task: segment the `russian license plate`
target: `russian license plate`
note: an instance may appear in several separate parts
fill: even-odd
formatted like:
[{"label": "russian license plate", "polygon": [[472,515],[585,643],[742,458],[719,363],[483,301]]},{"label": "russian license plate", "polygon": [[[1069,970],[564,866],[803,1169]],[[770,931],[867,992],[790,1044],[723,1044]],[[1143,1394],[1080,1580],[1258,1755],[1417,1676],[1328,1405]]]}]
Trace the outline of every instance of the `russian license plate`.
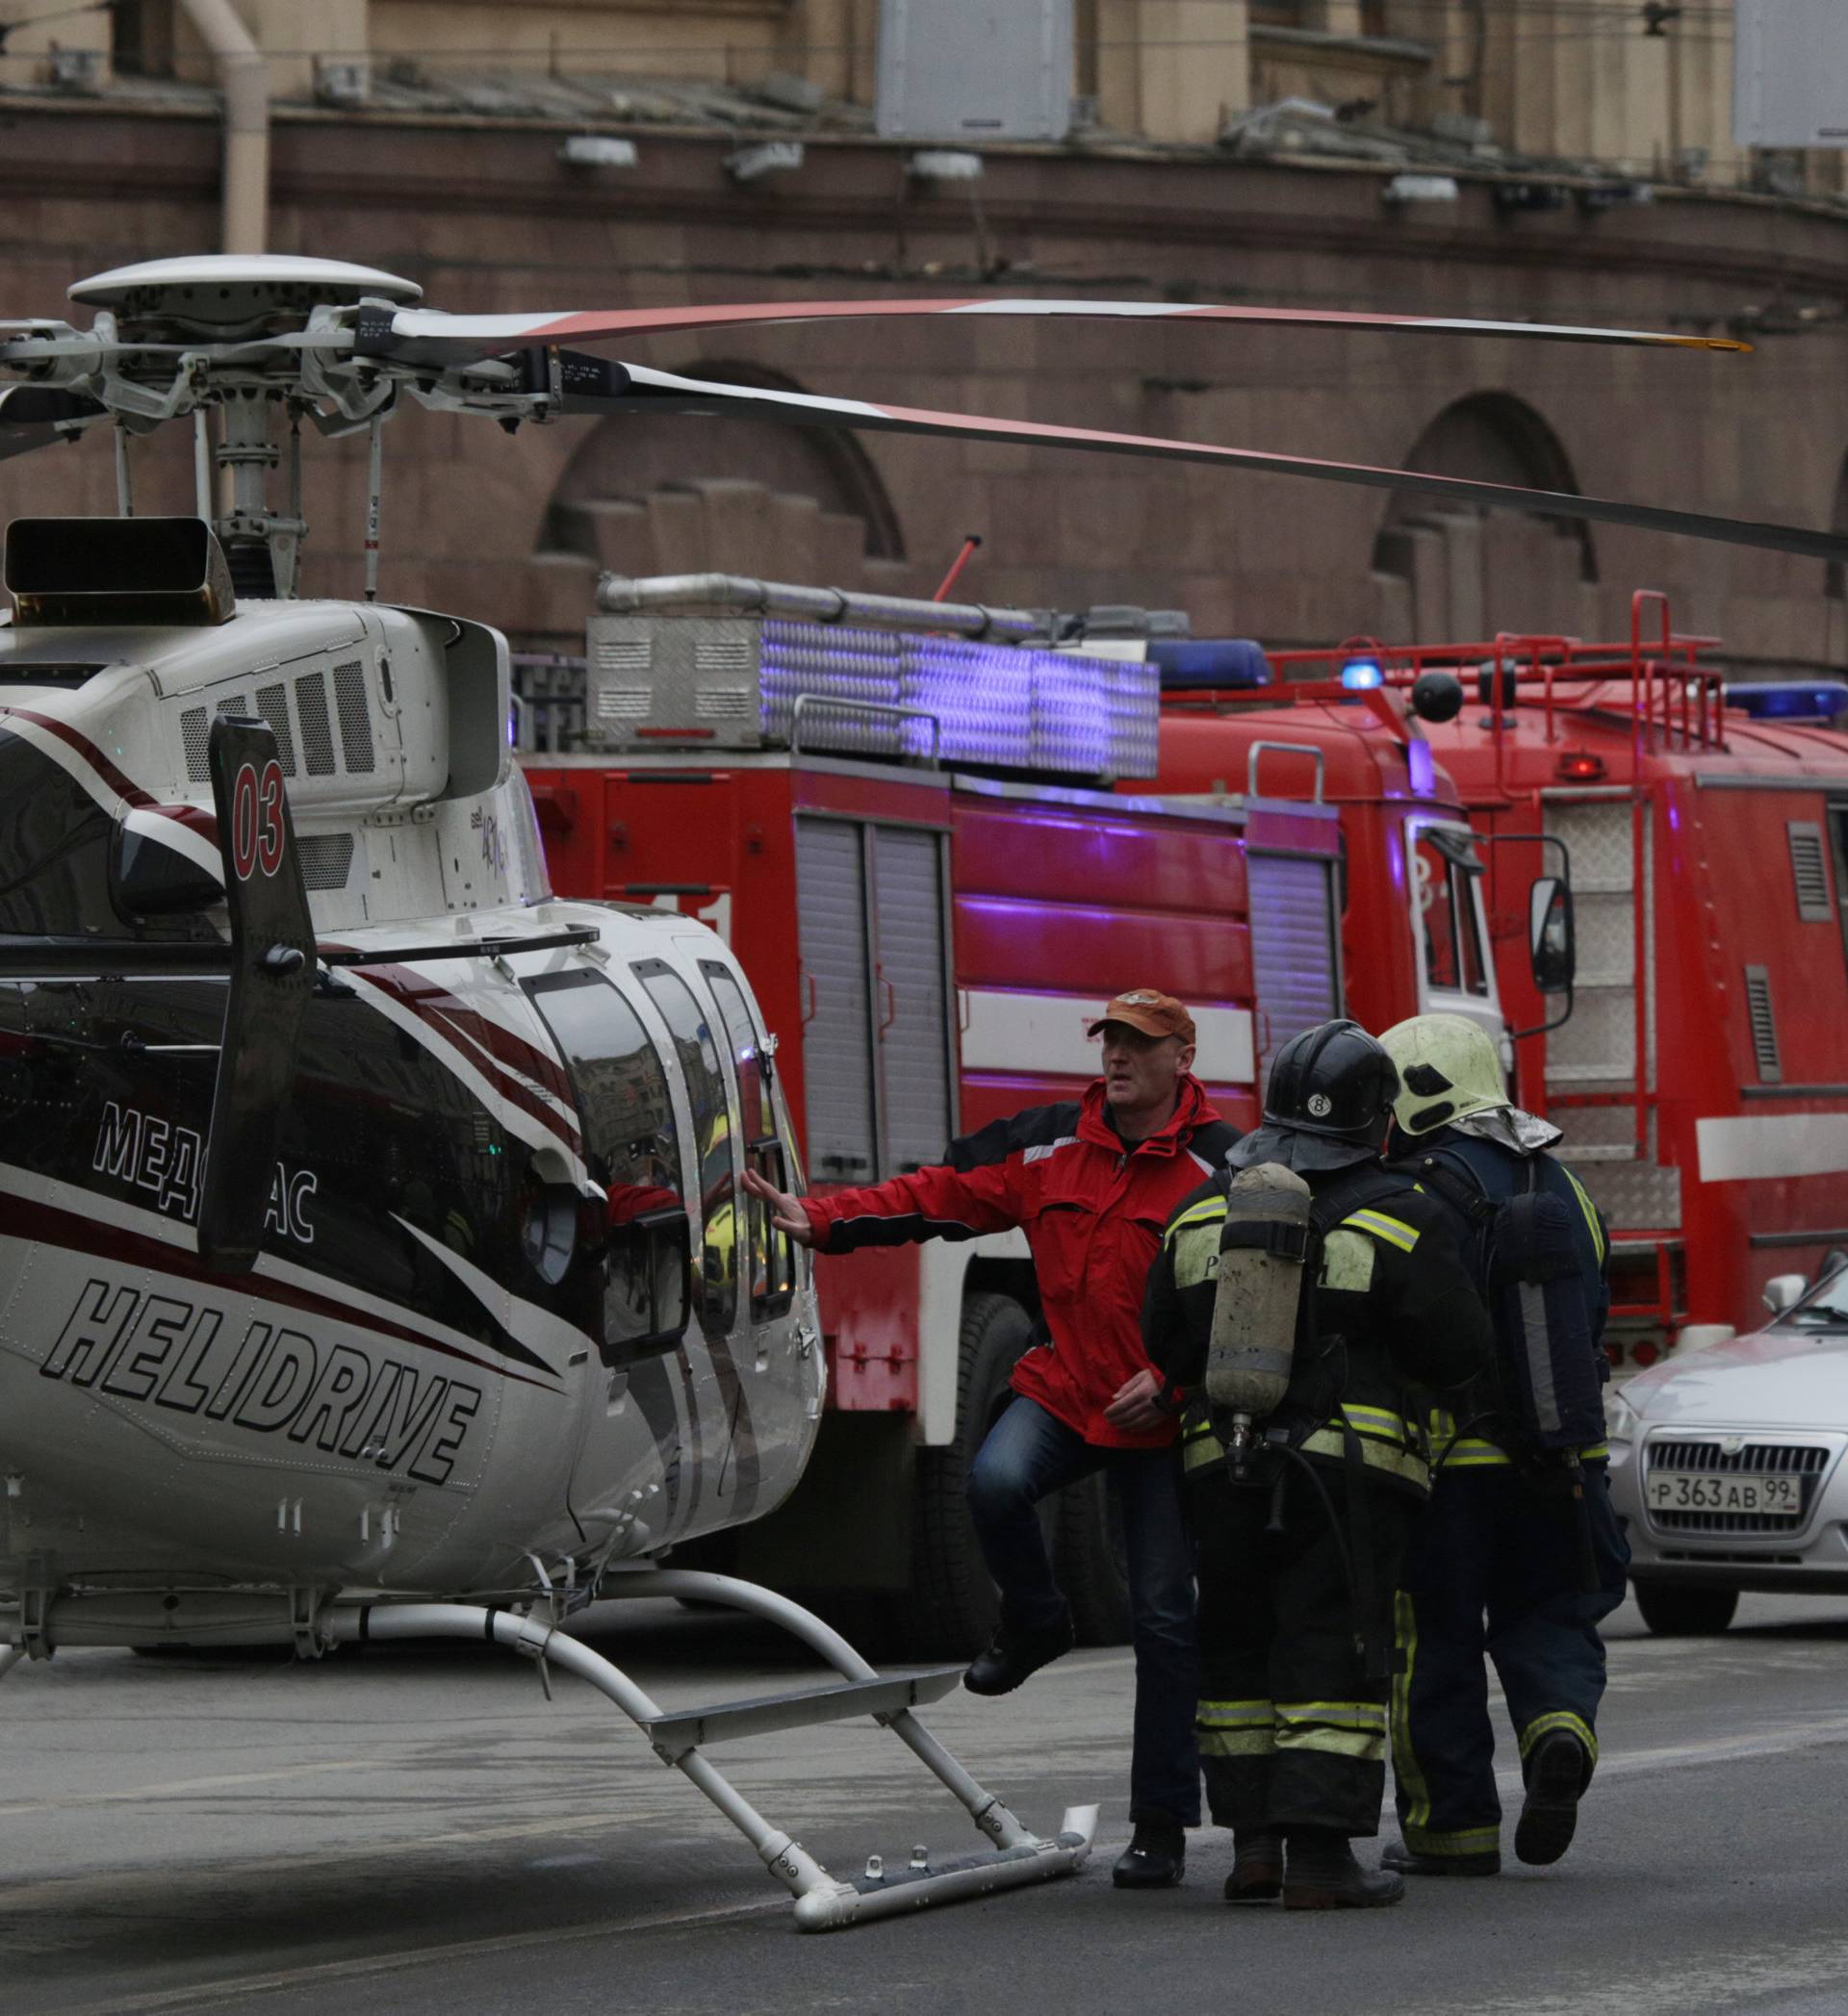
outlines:
[{"label": "russian license plate", "polygon": [[1798,1476],[1651,1470],[1646,1481],[1646,1502],[1651,1512],[1692,1512],[1724,1514],[1799,1516],[1803,1510],[1801,1481]]}]

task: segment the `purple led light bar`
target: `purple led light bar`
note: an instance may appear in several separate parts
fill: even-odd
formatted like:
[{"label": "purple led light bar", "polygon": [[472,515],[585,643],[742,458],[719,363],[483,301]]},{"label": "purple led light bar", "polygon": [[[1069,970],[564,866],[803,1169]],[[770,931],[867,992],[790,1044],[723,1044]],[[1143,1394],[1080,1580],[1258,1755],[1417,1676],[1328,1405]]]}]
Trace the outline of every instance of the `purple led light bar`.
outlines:
[{"label": "purple led light bar", "polygon": [[911,708],[936,722],[941,759],[1091,778],[1154,777],[1156,771],[1160,676],[1153,665],[918,633],[879,631],[768,618],[762,622],[758,679],[762,731],[772,742],[791,739],[797,698],[808,695],[802,723],[805,746],[865,756],[929,755],[933,738],[929,722],[873,711],[878,708]]}]

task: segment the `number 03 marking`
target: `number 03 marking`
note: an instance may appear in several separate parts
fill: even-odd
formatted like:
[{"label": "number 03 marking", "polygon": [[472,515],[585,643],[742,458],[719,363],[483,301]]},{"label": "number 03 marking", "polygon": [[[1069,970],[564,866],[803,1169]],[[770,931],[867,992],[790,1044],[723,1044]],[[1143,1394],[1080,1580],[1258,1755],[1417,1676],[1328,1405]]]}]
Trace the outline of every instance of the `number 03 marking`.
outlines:
[{"label": "number 03 marking", "polygon": [[240,881],[248,880],[259,868],[265,877],[274,877],[281,865],[285,850],[283,777],[278,760],[270,759],[259,773],[251,763],[240,767],[232,790],[232,848],[234,872]]}]

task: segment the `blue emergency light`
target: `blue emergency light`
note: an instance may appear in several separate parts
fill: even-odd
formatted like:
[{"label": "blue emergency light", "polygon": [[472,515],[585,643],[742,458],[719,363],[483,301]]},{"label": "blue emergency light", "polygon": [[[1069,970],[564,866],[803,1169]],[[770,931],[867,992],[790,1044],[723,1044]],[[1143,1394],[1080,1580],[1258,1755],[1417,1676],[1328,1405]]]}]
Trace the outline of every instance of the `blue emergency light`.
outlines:
[{"label": "blue emergency light", "polygon": [[1259,687],[1272,683],[1272,671],[1262,646],[1254,640],[1238,638],[1201,639],[1155,639],[1147,645],[1148,660],[1158,667],[1164,691]]},{"label": "blue emergency light", "polygon": [[1745,711],[1749,718],[1759,720],[1807,720],[1835,725],[1837,717],[1848,708],[1848,682],[1837,680],[1728,682],[1725,689],[1726,705]]},{"label": "blue emergency light", "polygon": [[1382,669],[1376,661],[1365,658],[1356,658],[1347,662],[1343,667],[1340,676],[1341,686],[1349,691],[1360,691],[1381,687],[1384,681]]}]

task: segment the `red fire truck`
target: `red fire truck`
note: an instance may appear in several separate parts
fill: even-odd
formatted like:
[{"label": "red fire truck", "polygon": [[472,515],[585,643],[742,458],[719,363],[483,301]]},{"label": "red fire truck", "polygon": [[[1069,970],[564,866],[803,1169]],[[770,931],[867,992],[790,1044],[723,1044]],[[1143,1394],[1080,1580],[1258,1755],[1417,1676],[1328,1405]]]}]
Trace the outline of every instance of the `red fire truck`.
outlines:
[{"label": "red fire truck", "polygon": [[[1309,740],[1306,724],[1376,707],[1383,721],[1424,675],[1454,675],[1463,688],[1453,719],[1424,727],[1437,760],[1457,781],[1478,846],[1405,852],[1421,922],[1420,1005],[1454,1007],[1456,991],[1493,991],[1481,948],[1484,927],[1512,1028],[1521,1099],[1567,1130],[1566,1156],[1614,1226],[1612,1358],[1624,1369],[1756,1321],[1767,1279],[1789,1271],[1813,1275],[1832,1248],[1848,1245],[1848,742],[1833,730],[1848,690],[1831,681],[1730,684],[1713,658],[1719,640],[1676,633],[1665,598],[1645,590],[1633,599],[1630,636],[1611,643],[1504,633],[1485,642],[1385,650],[1364,638],[1328,651],[1273,653],[1279,686],[1168,697],[1196,738],[1234,717],[1245,729]],[[1535,879],[1570,870],[1577,982],[1565,998],[1541,998],[1528,971]],[[1165,734],[1161,784],[1186,790],[1199,766],[1169,761]],[[1377,1023],[1355,983],[1354,1011]],[[1351,886],[1346,931],[1360,930]]]},{"label": "red fire truck", "polygon": [[[1383,971],[1349,967],[1347,988],[1372,1021],[1409,1011],[1420,994],[1401,829],[1417,862],[1445,835],[1452,857],[1467,854],[1468,827],[1449,781],[1367,709],[1298,733],[1207,723],[1222,772],[1164,797],[1133,782],[1156,773],[1156,668],[1044,649],[1032,616],[706,577],[603,584],[585,666],[528,667],[529,738],[543,709],[567,707],[578,753],[524,756],[556,888],[574,896],[684,909],[717,926],[738,952],[759,998],[815,1187],[870,1181],[941,1157],[950,1137],[1028,1104],[1074,1097],[1095,1071],[1084,1027],[1115,991],[1153,981],[1189,1001],[1200,1029],[1199,1070],[1228,1120],[1248,1127],[1269,1057],[1289,1035],[1342,1009],[1341,899],[1377,920]],[[879,1593],[921,1649],[971,1648],[992,1624],[992,1600],[963,1509],[963,1474],[1029,1333],[1036,1294],[1024,1238],[1012,1235],[819,1260],[830,1409],[816,1458],[788,1507],[718,1542],[742,1572],[790,1588]],[[1103,1491],[1081,1486],[1049,1511],[1061,1572],[1088,1640],[1123,1636],[1123,1578]],[[1494,1018],[1495,978],[1484,969],[1482,991],[1458,1000]]]}]

